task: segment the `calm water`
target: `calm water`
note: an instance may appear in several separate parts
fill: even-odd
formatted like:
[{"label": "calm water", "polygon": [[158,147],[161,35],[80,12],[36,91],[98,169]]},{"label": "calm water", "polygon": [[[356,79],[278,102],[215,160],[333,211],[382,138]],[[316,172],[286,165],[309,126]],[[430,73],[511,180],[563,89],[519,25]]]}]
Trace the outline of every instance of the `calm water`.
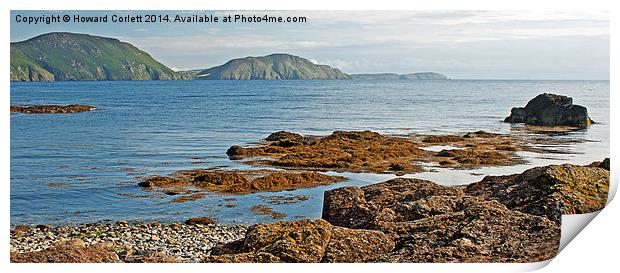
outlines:
[{"label": "calm water", "polygon": [[[290,220],[299,217],[320,217],[323,192],[327,189],[348,185],[364,185],[390,179],[392,175],[354,174],[344,173],[352,180],[337,185],[279,193],[267,193],[238,196],[234,208],[227,208],[223,199],[230,196],[211,195],[199,200],[183,203],[170,203],[173,197],[153,198],[132,198],[126,195],[145,194],[136,184],[138,177],[157,174],[165,175],[177,170],[222,166],[239,169],[248,167],[227,159],[225,152],[228,146],[256,141],[277,130],[287,130],[305,134],[328,134],[335,130],[370,130],[386,133],[427,133],[440,134],[481,130],[509,133],[512,126],[501,122],[513,106],[522,106],[540,92],[551,92],[572,96],[575,102],[587,107],[593,120],[599,122],[586,130],[559,137],[578,138],[588,141],[566,147],[576,153],[568,155],[548,154],[521,154],[530,161],[525,165],[461,171],[443,170],[412,175],[447,185],[466,184],[483,178],[478,174],[504,174],[520,172],[532,166],[567,162],[585,164],[609,156],[609,81],[468,81],[190,81],[11,83],[11,104],[90,104],[98,107],[97,111],[66,115],[11,115],[11,225],[40,223],[63,224],[117,219],[175,221],[194,216],[213,216],[225,223],[248,223],[270,220],[265,217],[251,214],[248,208],[263,201],[262,197],[270,195],[305,194],[311,197],[309,201],[274,206],[274,210],[287,213]],[[49,183],[63,183],[63,187],[49,187]]]}]

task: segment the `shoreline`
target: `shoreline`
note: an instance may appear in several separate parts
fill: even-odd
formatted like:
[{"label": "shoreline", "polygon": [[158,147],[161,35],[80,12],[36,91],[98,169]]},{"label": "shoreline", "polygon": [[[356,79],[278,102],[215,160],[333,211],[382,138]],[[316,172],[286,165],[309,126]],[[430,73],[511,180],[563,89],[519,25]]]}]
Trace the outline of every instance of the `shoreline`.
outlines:
[{"label": "shoreline", "polygon": [[[56,227],[46,225],[28,226],[15,226],[11,231],[11,261],[16,262],[286,262],[430,262],[499,260],[517,262],[539,261],[551,258],[559,242],[560,215],[593,212],[604,208],[609,184],[609,159],[583,166],[567,164],[532,168],[520,174],[497,176],[487,176],[480,181],[465,186],[441,186],[431,181],[408,178],[398,178],[362,187],[342,187],[326,191],[321,219],[309,219],[255,224],[249,227],[219,225],[211,218],[191,218],[183,224],[175,223],[167,224],[118,221],[114,223],[95,223]],[[321,252],[313,254],[297,253],[295,249],[314,249],[316,242],[309,239],[307,232],[326,233]],[[469,236],[456,238],[449,226],[468,224]],[[533,246],[523,250],[515,240],[501,241],[512,237],[530,240]],[[506,245],[502,251],[495,253],[493,245],[499,242]],[[542,188],[532,189],[530,184],[548,180]],[[410,236],[419,237],[415,248],[409,245]],[[433,243],[446,241],[439,247],[430,247]],[[268,244],[258,249],[252,248],[253,244]],[[288,236],[297,238],[287,244]],[[513,251],[519,252],[517,257],[510,256]],[[351,248],[349,239],[358,246]],[[373,245],[365,245],[368,240],[374,241]],[[531,239],[540,235],[547,239]]]}]

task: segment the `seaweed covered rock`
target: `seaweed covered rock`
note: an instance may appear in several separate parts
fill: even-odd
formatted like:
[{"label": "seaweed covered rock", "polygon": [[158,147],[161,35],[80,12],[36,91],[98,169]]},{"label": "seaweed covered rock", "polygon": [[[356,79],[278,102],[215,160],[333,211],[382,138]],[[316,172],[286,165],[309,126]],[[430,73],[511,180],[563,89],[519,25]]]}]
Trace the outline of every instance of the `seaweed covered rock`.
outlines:
[{"label": "seaweed covered rock", "polygon": [[487,176],[480,182],[469,184],[463,191],[467,194],[499,201],[511,209],[535,215],[545,216],[554,221],[559,222],[562,214],[577,214],[593,212],[604,208],[607,200],[610,179],[609,172],[603,168],[566,164],[562,165],[553,165],[529,169],[521,174],[502,176]]},{"label": "seaweed covered rock", "polygon": [[75,239],[77,240],[68,240],[59,242],[54,246],[44,250],[24,253],[12,252],[10,255],[10,261],[16,263],[105,263],[120,262],[119,258],[115,253],[111,252],[104,248],[99,246],[85,246],[85,242]]},{"label": "seaweed covered rock", "polygon": [[245,238],[212,250],[212,256],[207,257],[206,262],[339,262],[363,262],[373,260],[393,249],[394,243],[389,237],[380,231],[354,230],[338,227],[334,227],[326,221],[320,220],[304,220],[269,223],[260,223],[250,227],[247,231]]},{"label": "seaweed covered rock", "polygon": [[404,217],[398,213],[409,203],[429,196],[438,195],[446,195],[463,196],[463,192],[460,189],[442,186],[436,184],[430,181],[417,179],[396,178],[388,181],[363,187],[342,187],[324,192],[324,198],[322,218],[335,225],[352,228],[357,228],[374,229],[383,221],[394,221],[398,218]]},{"label": "seaweed covered rock", "polygon": [[381,262],[483,262],[487,261],[502,262],[534,262],[551,258],[556,253],[560,236],[559,224],[543,217],[511,210],[504,205],[494,200],[486,200],[480,197],[468,196],[459,188],[442,186],[426,180],[397,178],[385,182],[363,187],[347,187],[326,191],[322,218],[337,226],[368,229],[381,231],[395,242],[395,248],[373,260]]},{"label": "seaweed covered rock", "polygon": [[15,113],[38,114],[62,114],[84,112],[94,110],[95,108],[94,106],[74,104],[75,105],[43,105],[21,106],[16,106],[14,105],[10,106],[10,112]]},{"label": "seaweed covered rock", "polygon": [[587,108],[579,105],[574,105],[572,98],[565,96],[546,93],[540,95],[529,101],[525,107],[512,107],[511,114],[503,121],[513,123],[524,123],[528,125],[549,126],[569,126],[583,128],[592,124],[593,122],[588,115]]}]

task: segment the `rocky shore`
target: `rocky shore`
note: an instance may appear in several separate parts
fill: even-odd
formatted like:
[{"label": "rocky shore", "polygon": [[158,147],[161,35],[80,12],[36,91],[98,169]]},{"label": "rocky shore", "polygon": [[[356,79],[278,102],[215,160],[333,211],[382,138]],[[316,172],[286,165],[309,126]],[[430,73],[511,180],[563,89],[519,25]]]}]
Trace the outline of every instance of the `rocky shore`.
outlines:
[{"label": "rocky shore", "polygon": [[88,105],[83,105],[75,104],[73,105],[40,105],[24,106],[20,106],[10,105],[10,112],[13,113],[38,114],[62,114],[84,112],[91,111],[95,109],[96,107]]},{"label": "rocky shore", "polygon": [[16,262],[456,262],[535,262],[552,258],[557,252],[560,236],[561,214],[589,213],[605,207],[609,185],[609,159],[585,166],[567,164],[533,168],[520,174],[504,176],[488,176],[479,182],[457,187],[442,186],[427,180],[399,178],[363,187],[342,187],[325,192],[322,219],[259,223],[249,227],[216,225],[214,220],[206,217],[190,219],[184,224],[129,224],[123,221],[112,224],[87,224],[74,227],[51,227],[43,225],[34,227],[17,226],[11,232],[11,261]]}]

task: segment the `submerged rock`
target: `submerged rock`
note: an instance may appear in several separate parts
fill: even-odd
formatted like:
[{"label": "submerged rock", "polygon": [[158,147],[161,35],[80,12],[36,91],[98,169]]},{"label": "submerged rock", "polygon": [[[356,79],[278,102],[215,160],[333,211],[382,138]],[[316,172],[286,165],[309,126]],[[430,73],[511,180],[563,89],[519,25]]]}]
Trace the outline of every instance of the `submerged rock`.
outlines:
[{"label": "submerged rock", "polygon": [[504,120],[505,122],[516,123],[524,123],[528,125],[549,126],[570,126],[582,128],[586,127],[594,123],[588,116],[587,108],[582,106],[573,104],[572,98],[565,96],[546,93],[540,95],[529,101],[525,107],[516,107],[512,108],[511,115]]},{"label": "submerged rock", "polygon": [[90,111],[95,109],[95,106],[83,105],[76,104],[74,105],[44,105],[22,106],[13,106],[15,105],[10,106],[10,112],[15,113],[38,114],[63,114],[70,113],[85,112]]},{"label": "submerged rock", "polygon": [[470,184],[463,190],[467,194],[499,201],[511,209],[535,215],[544,216],[556,222],[560,222],[562,214],[577,214],[593,212],[604,208],[607,201],[610,180],[609,171],[602,168],[566,164],[532,168],[520,174],[502,176],[488,176],[479,182]]}]

